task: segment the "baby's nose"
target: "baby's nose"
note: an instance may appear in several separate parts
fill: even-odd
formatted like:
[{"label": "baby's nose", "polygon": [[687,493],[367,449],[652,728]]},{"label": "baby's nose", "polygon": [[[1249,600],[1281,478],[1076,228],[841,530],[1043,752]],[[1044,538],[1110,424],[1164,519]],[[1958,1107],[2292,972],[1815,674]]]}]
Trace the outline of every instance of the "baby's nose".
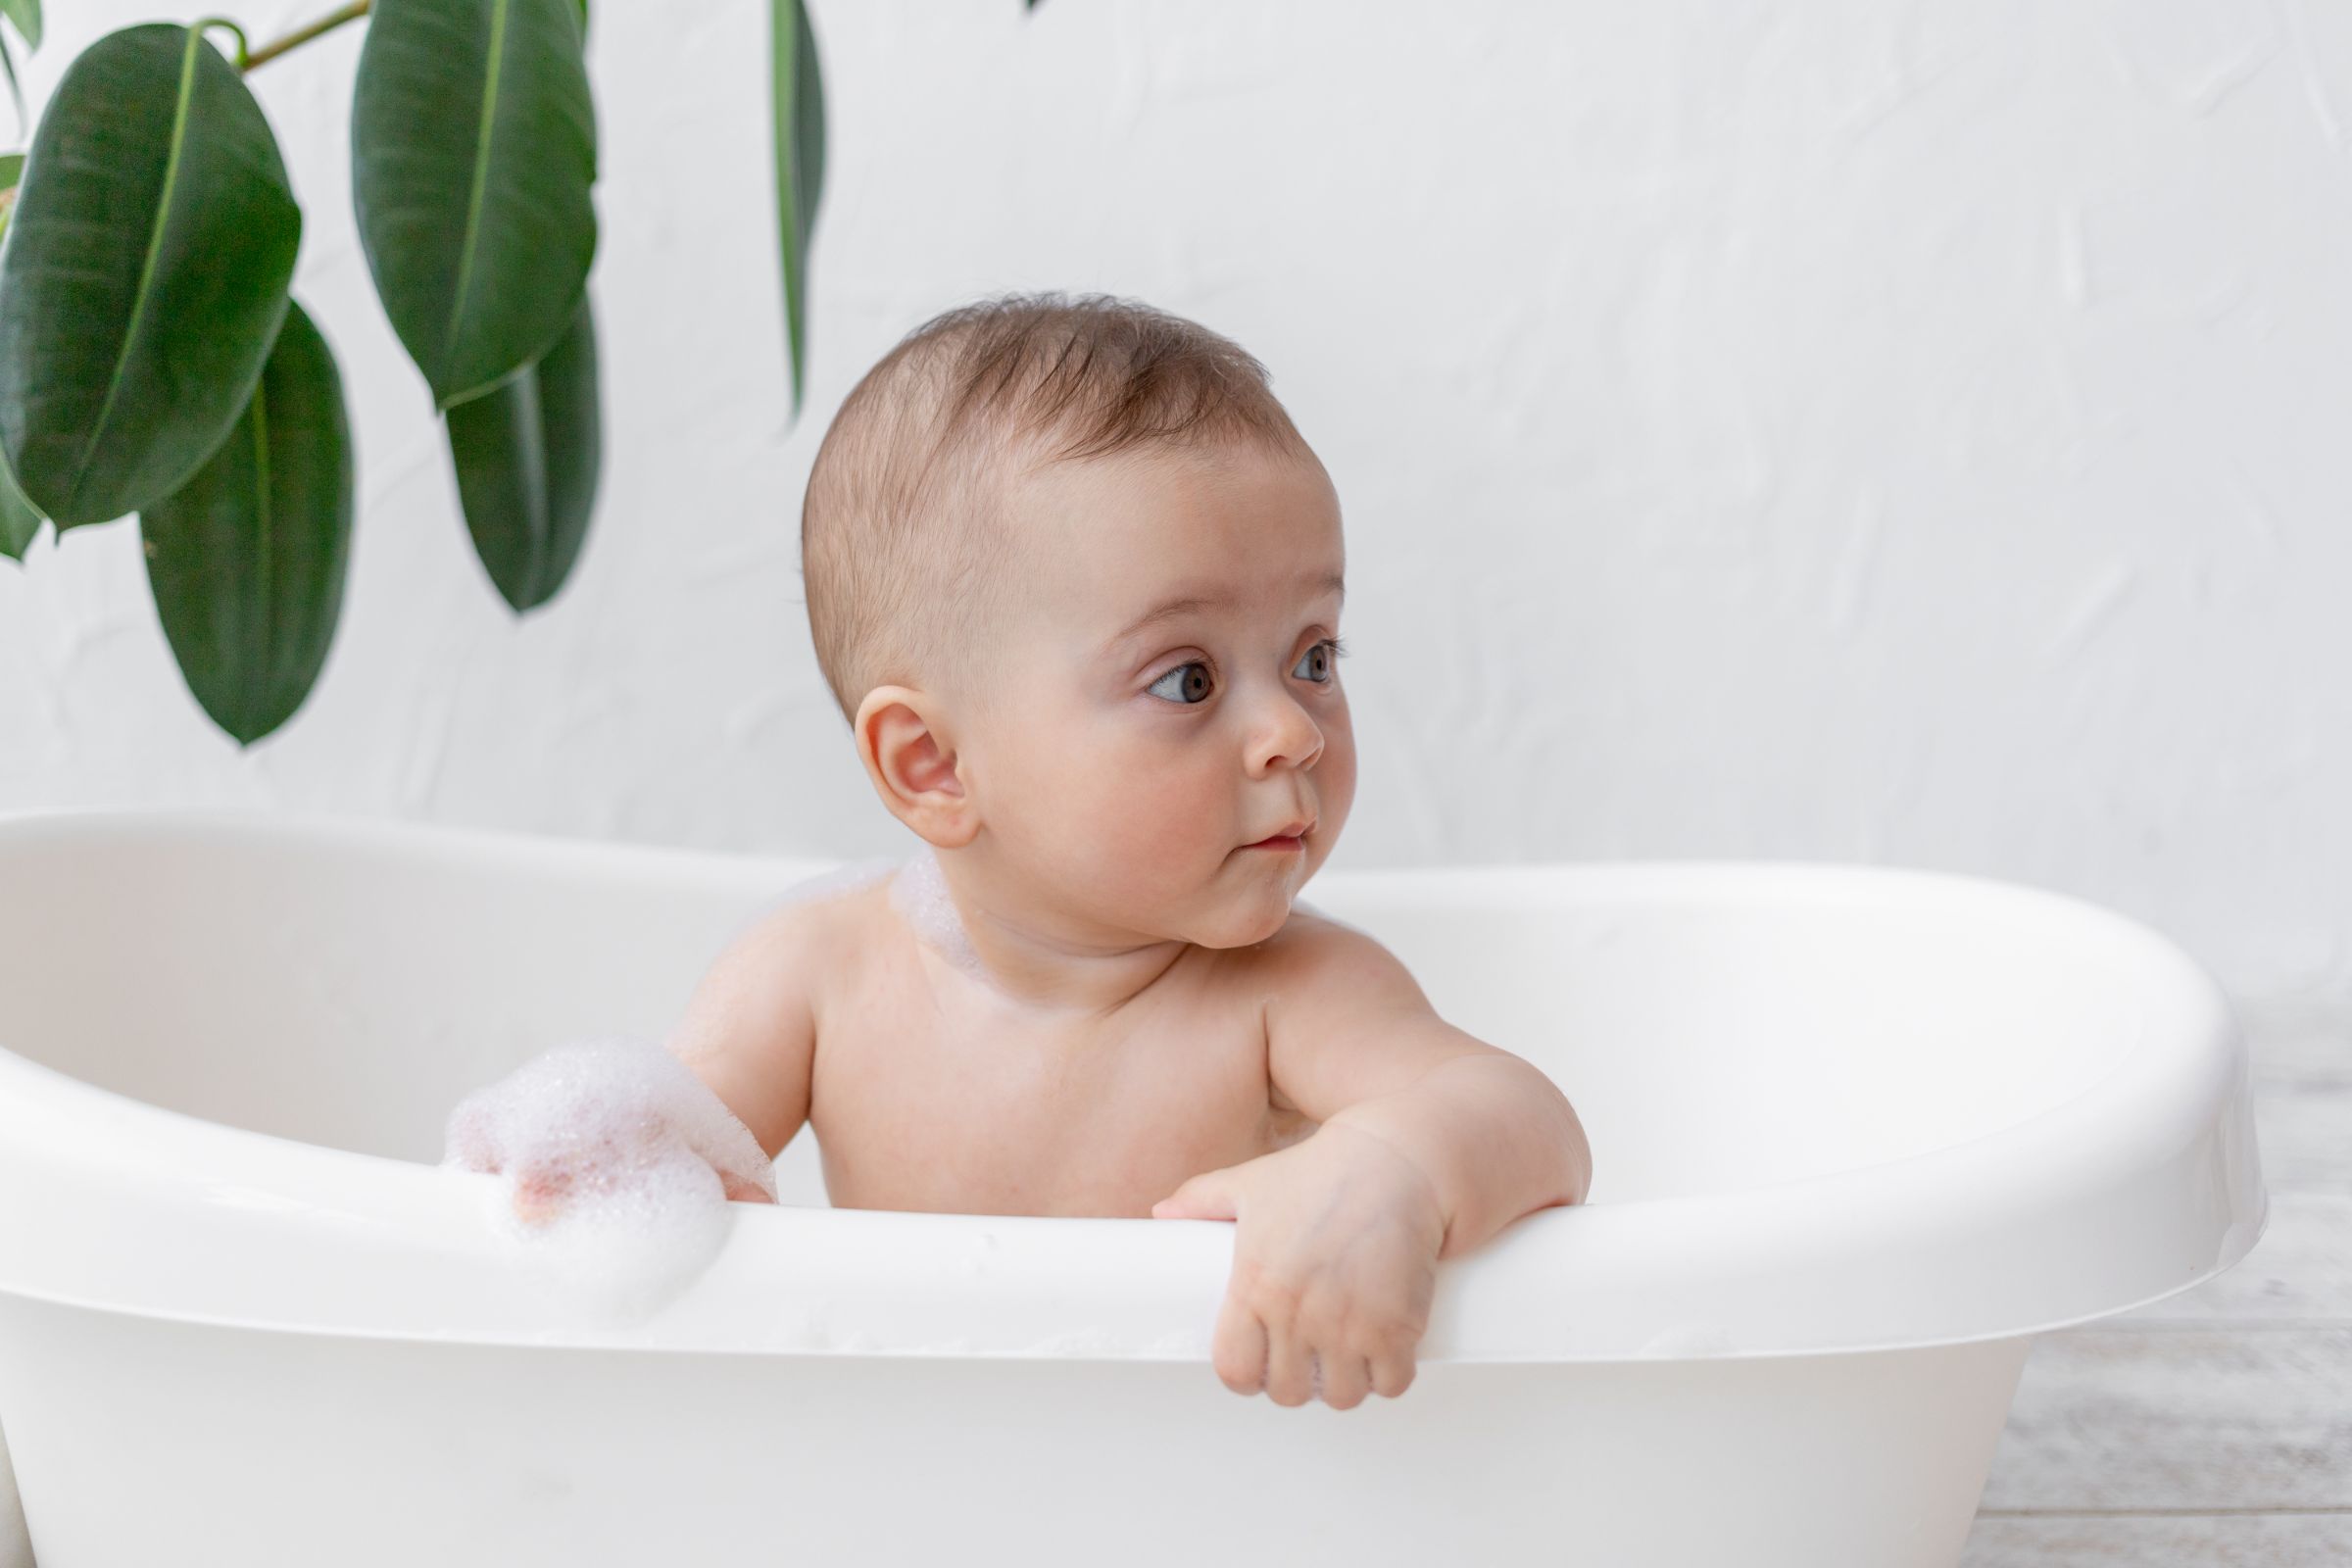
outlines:
[{"label": "baby's nose", "polygon": [[1252,772],[1265,772],[1280,762],[1304,768],[1320,757],[1324,743],[1321,729],[1303,709],[1286,697],[1278,699],[1279,709],[1259,729],[1251,746]]}]

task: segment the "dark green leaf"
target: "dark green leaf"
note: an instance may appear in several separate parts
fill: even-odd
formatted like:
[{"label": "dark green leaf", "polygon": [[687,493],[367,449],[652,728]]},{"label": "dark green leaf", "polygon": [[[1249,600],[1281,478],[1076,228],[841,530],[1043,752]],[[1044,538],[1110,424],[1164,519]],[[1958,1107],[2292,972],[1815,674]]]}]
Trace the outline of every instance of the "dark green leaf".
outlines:
[{"label": "dark green leaf", "polygon": [[205,711],[242,746],[273,731],[301,707],[323,664],[341,608],[353,515],[353,460],[339,374],[327,344],[299,307],[292,307],[243,416],[214,457],[182,489],[140,513],[147,569],[161,620],[183,675]]},{"label": "dark green leaf", "polygon": [[41,44],[43,26],[40,0],[0,0],[0,16],[4,16],[15,24],[29,50],[37,50]]},{"label": "dark green leaf", "polygon": [[114,32],[77,57],[59,84],[31,144],[6,246],[0,248],[0,442],[25,493],[63,529],[137,512],[178,489],[216,450],[249,399],[284,315],[301,223],[271,131],[235,70],[197,34],[177,25],[148,24]]},{"label": "dark green leaf", "polygon": [[590,194],[596,164],[594,113],[584,67],[581,12],[576,0],[377,0],[358,66],[352,126],[354,198],[363,244],[388,318],[444,409],[478,396],[543,356],[564,332],[582,294],[598,234]]},{"label": "dark green leaf", "polygon": [[446,419],[466,521],[479,558],[503,597],[519,613],[550,600],[563,585],[584,541],[597,488],[601,447],[596,343],[591,310],[584,296],[570,328],[542,361],[491,392],[447,410]]},{"label": "dark green leaf", "polygon": [[775,173],[793,411],[796,416],[804,400],[807,280],[809,246],[821,194],[825,164],[823,88],[816,45],[804,0],[770,0],[771,84]]},{"label": "dark green leaf", "polygon": [[21,562],[44,520],[39,513],[22,493],[8,469],[4,458],[0,458],[0,554]]}]

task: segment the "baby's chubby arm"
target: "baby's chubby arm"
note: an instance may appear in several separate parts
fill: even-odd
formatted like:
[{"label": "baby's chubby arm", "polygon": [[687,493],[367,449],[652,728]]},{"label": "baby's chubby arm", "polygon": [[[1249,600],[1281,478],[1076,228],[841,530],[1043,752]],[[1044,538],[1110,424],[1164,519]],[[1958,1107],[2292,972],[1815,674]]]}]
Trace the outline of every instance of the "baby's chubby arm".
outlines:
[{"label": "baby's chubby arm", "polygon": [[1153,1217],[1238,1219],[1233,1275],[1212,1344],[1217,1372],[1230,1389],[1295,1406],[1319,1394],[1336,1408],[1350,1408],[1370,1392],[1397,1396],[1413,1379],[1412,1349],[1426,1329],[1438,1262],[1474,1249],[1512,1221],[1539,1208],[1582,1202],[1592,1184],[1592,1152],[1574,1107],[1541,1070],[1444,1022],[1400,962],[1364,933],[1318,919],[1295,922],[1264,952],[1269,1073],[1275,1094],[1322,1124],[1313,1137],[1268,1155],[1194,1177],[1152,1209]]},{"label": "baby's chubby arm", "polygon": [[[815,1035],[814,997],[820,943],[816,906],[794,903],[770,913],[736,938],[702,978],[664,1043],[755,1136],[767,1157],[774,1158],[804,1126],[809,1108]],[[727,1197],[773,1201],[751,1184],[729,1181]]]},{"label": "baby's chubby arm", "polygon": [[[460,1103],[449,1120],[450,1162],[477,1171],[510,1173],[514,1210],[525,1221],[545,1222],[569,1205],[579,1182],[636,1166],[665,1148],[701,1158],[717,1173],[725,1199],[773,1203],[769,1162],[807,1119],[814,1039],[811,943],[819,934],[801,906],[786,906],[740,932],[702,977],[662,1048],[614,1041],[561,1047]],[[547,1106],[528,1114],[523,1079],[534,1094],[559,1096],[566,1132],[546,1127]],[[657,1062],[663,1051],[681,1066],[649,1077],[634,1053],[648,1053]],[[555,1077],[557,1056],[573,1054]]]}]

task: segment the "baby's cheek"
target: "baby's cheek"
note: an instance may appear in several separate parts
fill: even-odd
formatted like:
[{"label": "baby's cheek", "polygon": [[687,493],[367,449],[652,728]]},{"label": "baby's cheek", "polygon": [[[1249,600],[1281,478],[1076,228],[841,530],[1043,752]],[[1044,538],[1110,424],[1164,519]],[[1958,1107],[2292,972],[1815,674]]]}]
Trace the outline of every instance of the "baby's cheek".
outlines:
[{"label": "baby's cheek", "polygon": [[1344,714],[1340,721],[1326,728],[1325,752],[1311,772],[1318,803],[1316,837],[1322,841],[1322,851],[1327,855],[1350,809],[1356,782],[1356,764],[1352,735]]},{"label": "baby's cheek", "polygon": [[1213,867],[1237,843],[1229,785],[1220,779],[1194,776],[1173,767],[1156,771],[1138,792],[1128,813],[1141,830],[1130,832],[1132,863],[1143,877],[1169,889],[1197,883],[1204,868]]}]

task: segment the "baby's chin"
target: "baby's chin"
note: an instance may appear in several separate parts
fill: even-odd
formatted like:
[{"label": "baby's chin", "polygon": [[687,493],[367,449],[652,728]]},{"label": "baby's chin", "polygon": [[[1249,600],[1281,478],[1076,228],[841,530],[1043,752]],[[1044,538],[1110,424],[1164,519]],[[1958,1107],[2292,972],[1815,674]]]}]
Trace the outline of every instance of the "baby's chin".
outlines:
[{"label": "baby's chin", "polygon": [[1251,891],[1215,900],[1191,921],[1181,935],[1196,946],[1219,950],[1251,946],[1266,941],[1282,929],[1291,917],[1293,897],[1286,887],[1270,884],[1261,891]]}]

